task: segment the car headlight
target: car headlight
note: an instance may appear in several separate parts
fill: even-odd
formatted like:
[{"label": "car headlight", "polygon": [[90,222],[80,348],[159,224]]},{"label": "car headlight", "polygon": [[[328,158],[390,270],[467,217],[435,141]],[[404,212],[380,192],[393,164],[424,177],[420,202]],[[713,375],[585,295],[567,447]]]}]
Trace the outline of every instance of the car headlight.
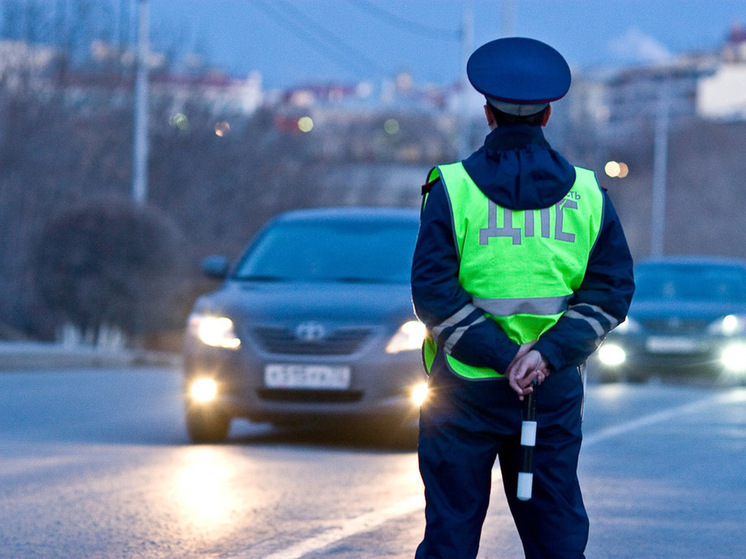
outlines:
[{"label": "car headlight", "polygon": [[189,393],[192,399],[197,402],[202,402],[202,403],[214,400],[217,395],[218,390],[216,381],[211,378],[201,378],[194,381],[189,388]]},{"label": "car headlight", "polygon": [[421,382],[412,387],[411,394],[411,399],[415,406],[419,407],[426,401],[428,393],[428,386],[427,382]]},{"label": "car headlight", "polygon": [[190,333],[197,338],[203,343],[208,346],[229,349],[238,349],[241,344],[241,340],[236,336],[233,321],[229,318],[222,316],[216,316],[197,313],[193,313],[189,318],[188,328]]},{"label": "car headlight", "polygon": [[427,333],[426,326],[417,320],[413,320],[403,323],[389,341],[385,349],[386,353],[395,354],[404,351],[420,349]]},{"label": "car headlight", "polygon": [[641,330],[641,324],[631,317],[627,316],[625,320],[620,323],[614,330],[616,332],[621,334],[625,334],[637,332]]},{"label": "car headlight", "polygon": [[622,346],[619,345],[612,342],[606,342],[598,349],[598,359],[604,366],[615,367],[622,365],[626,360],[626,353]]},{"label": "car headlight", "polygon": [[721,355],[721,364],[728,370],[734,372],[742,372],[746,371],[746,343],[731,343],[723,348]]},{"label": "car headlight", "polygon": [[708,327],[708,333],[716,335],[733,336],[746,332],[746,316],[740,315],[730,314],[711,323]]}]

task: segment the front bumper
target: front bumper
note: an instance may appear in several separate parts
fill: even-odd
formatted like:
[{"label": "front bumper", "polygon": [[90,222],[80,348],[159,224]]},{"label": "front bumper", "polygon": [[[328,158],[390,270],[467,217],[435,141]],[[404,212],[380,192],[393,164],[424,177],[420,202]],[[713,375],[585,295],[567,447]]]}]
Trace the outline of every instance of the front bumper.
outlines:
[{"label": "front bumper", "polygon": [[691,375],[713,377],[729,377],[740,380],[746,377],[746,339],[735,337],[709,336],[641,335],[617,335],[608,337],[593,357],[592,365],[604,380],[644,380],[655,375]]},{"label": "front bumper", "polygon": [[[376,417],[415,418],[420,408],[412,401],[412,389],[426,380],[419,351],[408,351],[397,354],[386,354],[382,344],[370,344],[352,355],[293,355],[263,354],[247,344],[238,350],[217,349],[194,343],[186,347],[184,376],[187,405],[209,406],[222,411],[232,417],[242,417],[255,421],[266,421],[278,424],[329,421],[338,421],[343,418],[368,419]],[[336,367],[350,367],[349,387],[342,389],[270,388],[265,383],[265,368],[269,365],[286,365]],[[192,403],[188,389],[195,380],[206,377],[216,380],[217,395],[208,402]]]}]

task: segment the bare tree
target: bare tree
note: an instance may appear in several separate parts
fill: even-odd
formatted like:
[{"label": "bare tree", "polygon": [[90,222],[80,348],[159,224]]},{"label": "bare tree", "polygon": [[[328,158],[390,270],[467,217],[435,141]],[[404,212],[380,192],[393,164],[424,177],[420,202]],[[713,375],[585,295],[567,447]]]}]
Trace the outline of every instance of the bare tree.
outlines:
[{"label": "bare tree", "polygon": [[123,332],[131,339],[140,340],[148,333],[162,329],[173,328],[175,319],[183,319],[182,313],[176,311],[184,294],[183,238],[173,222],[157,209],[150,206],[142,207],[122,198],[97,198],[63,211],[50,221],[42,233],[34,252],[34,284],[41,299],[57,319],[57,324],[71,323],[94,345],[100,341],[101,332],[113,327]]}]

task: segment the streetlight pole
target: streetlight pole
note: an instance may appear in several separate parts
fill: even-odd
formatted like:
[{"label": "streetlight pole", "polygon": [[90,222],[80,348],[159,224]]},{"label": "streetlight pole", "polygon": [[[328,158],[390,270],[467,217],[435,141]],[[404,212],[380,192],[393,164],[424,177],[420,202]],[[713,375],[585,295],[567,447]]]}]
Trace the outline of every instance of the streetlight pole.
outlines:
[{"label": "streetlight pole", "polygon": [[135,203],[144,204],[147,199],[147,174],[149,145],[148,138],[148,70],[147,66],[149,49],[149,11],[148,0],[137,0],[138,33],[137,37],[136,72],[134,103],[133,161],[132,197]]},{"label": "streetlight pole", "polygon": [[664,252],[665,212],[669,123],[669,105],[670,95],[668,89],[668,83],[664,83],[661,89],[661,93],[658,104],[655,125],[654,160],[652,202],[651,243],[651,257],[661,257]]},{"label": "streetlight pole", "polygon": [[501,13],[500,32],[500,37],[509,37],[513,35],[513,17],[514,11],[513,0],[504,0],[502,3],[503,8]]},{"label": "streetlight pole", "polygon": [[459,144],[458,147],[459,153],[459,157],[466,157],[471,151],[470,132],[471,128],[469,114],[469,100],[470,84],[467,77],[466,70],[466,64],[473,48],[473,11],[472,0],[468,0],[464,3],[463,10],[461,33],[461,67],[460,94],[458,112]]}]

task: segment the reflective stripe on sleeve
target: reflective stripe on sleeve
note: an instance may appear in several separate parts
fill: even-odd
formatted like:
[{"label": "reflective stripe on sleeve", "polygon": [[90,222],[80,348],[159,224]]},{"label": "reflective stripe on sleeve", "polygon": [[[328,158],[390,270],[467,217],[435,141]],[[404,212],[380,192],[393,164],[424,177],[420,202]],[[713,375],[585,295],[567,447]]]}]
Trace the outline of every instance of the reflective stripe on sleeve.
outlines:
[{"label": "reflective stripe on sleeve", "polygon": [[[566,317],[585,321],[594,331],[599,337],[603,337],[612,329],[618,325],[618,320],[595,305],[585,304],[571,306],[565,314]],[[589,316],[578,311],[579,308],[587,308],[592,312],[601,316],[610,323],[608,330],[602,325],[601,321],[596,318]]]},{"label": "reflective stripe on sleeve", "polygon": [[458,311],[430,330],[435,338],[438,338],[445,329],[455,326],[466,318],[476,310],[478,309],[473,304],[467,304]]},{"label": "reflective stripe on sleeve", "polygon": [[446,340],[444,344],[444,351],[449,354],[450,354],[453,348],[467,330],[472,327],[487,320],[482,314],[475,320],[467,325],[456,328],[450,336]]}]

